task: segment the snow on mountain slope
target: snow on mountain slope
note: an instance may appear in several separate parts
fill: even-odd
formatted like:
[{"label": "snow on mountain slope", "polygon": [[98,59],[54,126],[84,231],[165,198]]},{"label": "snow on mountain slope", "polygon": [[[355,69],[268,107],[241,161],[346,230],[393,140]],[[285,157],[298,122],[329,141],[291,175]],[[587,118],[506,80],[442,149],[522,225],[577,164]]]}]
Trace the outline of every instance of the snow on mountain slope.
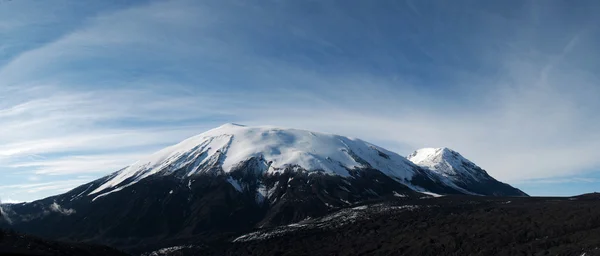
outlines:
[{"label": "snow on mountain slope", "polygon": [[417,165],[424,167],[454,181],[461,181],[467,178],[478,181],[489,176],[483,170],[473,163],[465,158],[457,152],[447,148],[424,148],[416,151],[406,158]]},{"label": "snow on mountain slope", "polygon": [[103,184],[88,195],[98,194],[102,195],[116,191],[152,175],[168,175],[185,167],[188,176],[210,171],[221,170],[226,173],[231,171],[239,164],[252,158],[257,158],[261,160],[263,171],[268,173],[279,172],[285,168],[297,166],[309,171],[323,171],[331,175],[350,176],[347,170],[362,167],[369,167],[379,170],[385,174],[400,181],[411,179],[417,167],[405,158],[399,155],[361,140],[336,135],[312,132],[301,130],[272,127],[250,127],[234,124],[227,124],[188,139],[176,145],[164,149],[125,168],[109,177]]},{"label": "snow on mountain slope", "polygon": [[416,151],[407,157],[412,162],[438,175],[438,179],[446,185],[454,188],[466,194],[481,195],[508,196],[528,196],[525,193],[507,184],[497,181],[484,170],[467,159],[457,152],[447,148],[424,148]]}]

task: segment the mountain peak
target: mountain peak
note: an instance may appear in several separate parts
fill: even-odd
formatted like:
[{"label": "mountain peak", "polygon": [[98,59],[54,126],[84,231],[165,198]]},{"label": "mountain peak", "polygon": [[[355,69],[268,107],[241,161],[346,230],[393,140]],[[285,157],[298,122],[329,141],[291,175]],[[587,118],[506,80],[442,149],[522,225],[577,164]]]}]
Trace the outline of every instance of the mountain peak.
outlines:
[{"label": "mountain peak", "polygon": [[249,128],[245,125],[234,123],[226,123],[222,125],[207,131],[203,133],[188,139],[189,140],[193,139],[197,137],[201,137],[205,135],[210,133],[213,134],[221,133],[222,134],[234,133],[238,130],[246,128]]},{"label": "mountain peak", "polygon": [[412,162],[418,165],[429,169],[451,179],[455,179],[466,176],[470,176],[475,178],[484,174],[487,176],[487,173],[470,161],[462,156],[461,154],[447,147],[442,147],[440,148],[425,148],[417,150],[406,158]]},{"label": "mountain peak", "polygon": [[222,125],[218,128],[236,127],[248,127],[245,125],[234,123],[226,123]]},{"label": "mountain peak", "polygon": [[442,182],[466,193],[481,195],[503,195],[528,196],[520,190],[514,188],[507,184],[499,182],[492,177],[484,170],[452,149],[443,147],[441,148],[424,148],[416,151],[407,157],[410,161],[417,165],[427,169],[440,176]]},{"label": "mountain peak", "polygon": [[449,148],[445,147],[441,147],[439,148],[424,148],[417,150],[408,156],[407,157],[409,160],[418,165],[424,162],[431,161],[434,159],[440,160],[450,158],[456,158],[454,159],[460,158],[460,160],[464,160],[469,161],[463,157],[457,152]]}]

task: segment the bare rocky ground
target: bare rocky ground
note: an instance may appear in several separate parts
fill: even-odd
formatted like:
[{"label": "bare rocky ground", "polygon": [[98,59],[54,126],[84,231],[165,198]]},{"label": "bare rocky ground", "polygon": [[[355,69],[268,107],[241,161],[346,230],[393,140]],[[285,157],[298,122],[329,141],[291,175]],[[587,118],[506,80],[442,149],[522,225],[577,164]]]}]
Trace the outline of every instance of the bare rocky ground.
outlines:
[{"label": "bare rocky ground", "polygon": [[570,255],[583,256],[600,255],[600,194],[590,194],[568,198],[500,198],[459,196],[414,200],[402,200],[395,202],[354,206],[318,219],[308,220],[299,223],[281,227],[262,230],[233,238],[228,242],[216,243],[200,246],[191,246],[172,248],[151,255],[458,255],[505,255],[509,256],[522,255]]}]

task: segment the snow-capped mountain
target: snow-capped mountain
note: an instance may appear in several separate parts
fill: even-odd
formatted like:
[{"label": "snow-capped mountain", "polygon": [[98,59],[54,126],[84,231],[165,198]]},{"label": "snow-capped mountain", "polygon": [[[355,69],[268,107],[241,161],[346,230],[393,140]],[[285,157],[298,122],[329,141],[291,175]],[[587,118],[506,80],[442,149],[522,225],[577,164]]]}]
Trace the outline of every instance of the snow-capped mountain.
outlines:
[{"label": "snow-capped mountain", "polygon": [[465,158],[459,153],[448,148],[424,148],[416,151],[407,157],[407,159],[420,166],[427,169],[440,176],[440,180],[449,186],[453,187],[468,194],[481,195],[497,195],[520,196],[526,196],[525,193],[504,183],[499,182],[493,178],[484,170],[472,162]]},{"label": "snow-capped mountain", "polygon": [[[164,149],[112,174],[74,189],[64,194],[29,203],[8,205],[3,211],[12,220],[11,228],[55,239],[83,239],[115,245],[125,243],[133,245],[138,240],[157,245],[166,238],[175,239],[205,238],[220,234],[245,232],[257,227],[266,227],[292,223],[311,218],[316,218],[356,203],[375,200],[408,200],[428,197],[423,193],[452,194],[516,195],[510,186],[497,182],[473,164],[469,166],[466,161],[442,158],[441,162],[460,176],[446,175],[434,167],[420,166],[397,154],[359,139],[301,130],[272,127],[249,127],[233,124],[226,124]],[[420,164],[432,162],[436,159],[417,154],[410,160],[421,159]],[[482,190],[497,183],[503,185],[502,189]],[[464,178],[461,173],[472,174],[475,178]],[[466,171],[458,166],[469,167]]]},{"label": "snow-capped mountain", "polygon": [[181,176],[190,177],[199,174],[218,171],[228,173],[238,169],[240,165],[249,160],[254,158],[258,160],[258,169],[260,173],[271,174],[283,172],[287,167],[297,167],[310,172],[317,172],[345,177],[351,176],[351,171],[358,168],[372,168],[398,180],[410,180],[415,174],[414,165],[404,157],[358,139],[353,139],[341,136],[293,129],[285,129],[273,127],[250,127],[234,124],[226,124],[215,129],[206,132],[160,151],[148,157],[137,162],[113,175],[99,187],[88,194],[102,196],[124,188],[152,175],[168,175],[175,174]]}]

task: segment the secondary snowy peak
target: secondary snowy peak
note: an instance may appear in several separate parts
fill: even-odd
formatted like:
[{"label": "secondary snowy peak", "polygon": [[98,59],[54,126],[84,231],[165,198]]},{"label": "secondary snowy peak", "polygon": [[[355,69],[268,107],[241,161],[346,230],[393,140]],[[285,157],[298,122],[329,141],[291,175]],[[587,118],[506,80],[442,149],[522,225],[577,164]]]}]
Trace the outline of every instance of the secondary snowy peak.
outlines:
[{"label": "secondary snowy peak", "polygon": [[187,176],[213,171],[230,172],[243,163],[251,159],[258,159],[264,172],[279,172],[288,167],[299,167],[308,171],[322,171],[333,175],[350,176],[348,171],[357,168],[373,168],[399,180],[410,180],[414,174],[416,166],[405,158],[392,152],[360,140],[337,135],[300,130],[265,126],[251,127],[235,124],[225,124],[155,153],[108,177],[106,181],[89,194],[104,194],[116,191],[152,175],[167,175],[176,172],[180,175],[183,170]]},{"label": "secondary snowy peak", "polygon": [[407,157],[412,162],[430,171],[438,176],[439,181],[450,187],[452,187],[466,194],[501,196],[527,196],[527,194],[507,184],[497,181],[484,170],[455,151],[447,148],[424,148],[416,151]]},{"label": "secondary snowy peak", "polygon": [[417,165],[424,167],[452,180],[464,180],[465,178],[477,180],[489,177],[485,171],[455,151],[445,147],[443,148],[424,148],[416,151],[406,158]]}]

